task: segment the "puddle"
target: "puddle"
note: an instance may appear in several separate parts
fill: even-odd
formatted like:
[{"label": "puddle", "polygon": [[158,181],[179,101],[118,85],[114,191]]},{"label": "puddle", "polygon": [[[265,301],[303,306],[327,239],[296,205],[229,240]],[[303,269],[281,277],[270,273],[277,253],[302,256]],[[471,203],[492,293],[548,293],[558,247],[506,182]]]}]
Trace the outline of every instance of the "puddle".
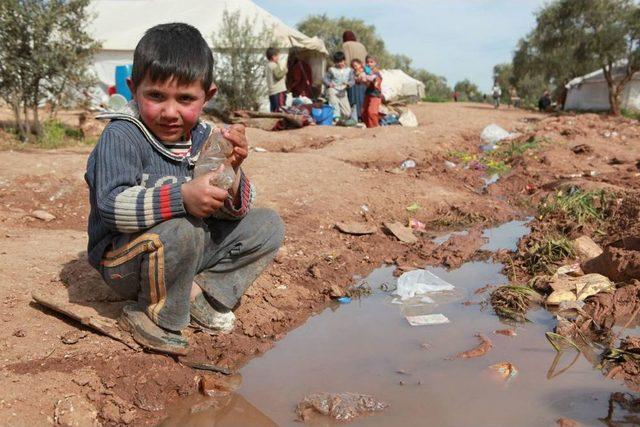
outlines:
[{"label": "puddle", "polygon": [[[488,294],[474,295],[475,290],[485,285],[506,283],[501,264],[489,262],[469,262],[457,269],[428,268],[432,272],[457,287],[447,298],[434,298],[436,303],[422,306],[424,314],[443,313],[452,323],[429,326],[410,326],[405,318],[407,307],[391,303],[392,296],[378,288],[383,283],[394,283],[392,267],[379,268],[365,279],[374,290],[372,295],[345,305],[333,305],[290,333],[266,354],[253,360],[242,369],[243,383],[234,404],[221,409],[214,408],[192,416],[179,416],[178,409],[171,414],[178,420],[165,425],[296,426],[294,408],[308,394],[319,392],[355,392],[369,394],[392,405],[382,413],[355,420],[349,426],[526,426],[555,425],[557,418],[572,418],[587,426],[603,425],[599,419],[607,416],[611,393],[625,390],[621,384],[607,380],[582,357],[567,372],[547,380],[547,374],[556,354],[543,335],[556,323],[546,310],[531,311],[529,316],[533,323],[516,326],[517,337],[491,334],[493,330],[507,328],[493,313],[490,307],[482,308],[481,304],[463,305],[463,301],[481,301]],[[519,237],[528,231],[525,221],[515,221],[486,231],[489,241],[483,249],[513,248]],[[483,357],[459,360],[445,360],[478,344],[475,333],[483,333],[493,341],[494,347]],[[506,383],[487,367],[505,361],[513,363],[520,372]],[[222,412],[234,414],[235,424],[226,424],[219,421]],[[342,425],[320,417],[316,422],[307,425],[325,426]],[[571,362],[572,357],[563,357],[560,368]]]},{"label": "puddle", "polygon": [[521,237],[530,233],[530,228],[526,225],[530,222],[532,218],[528,218],[521,221],[514,221],[508,222],[497,227],[485,229],[483,232],[483,236],[488,239],[488,242],[479,249],[493,252],[501,249],[514,250],[517,246],[518,241]]}]

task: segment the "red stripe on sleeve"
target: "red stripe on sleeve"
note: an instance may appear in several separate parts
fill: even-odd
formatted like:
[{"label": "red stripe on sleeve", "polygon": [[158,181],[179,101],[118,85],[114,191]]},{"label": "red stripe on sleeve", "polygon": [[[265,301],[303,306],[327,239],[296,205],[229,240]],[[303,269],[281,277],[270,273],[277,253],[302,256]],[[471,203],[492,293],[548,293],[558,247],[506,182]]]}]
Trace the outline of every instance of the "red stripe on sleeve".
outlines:
[{"label": "red stripe on sleeve", "polygon": [[160,201],[160,211],[162,219],[165,220],[171,219],[172,215],[170,204],[170,185],[165,183],[160,189],[159,195]]}]

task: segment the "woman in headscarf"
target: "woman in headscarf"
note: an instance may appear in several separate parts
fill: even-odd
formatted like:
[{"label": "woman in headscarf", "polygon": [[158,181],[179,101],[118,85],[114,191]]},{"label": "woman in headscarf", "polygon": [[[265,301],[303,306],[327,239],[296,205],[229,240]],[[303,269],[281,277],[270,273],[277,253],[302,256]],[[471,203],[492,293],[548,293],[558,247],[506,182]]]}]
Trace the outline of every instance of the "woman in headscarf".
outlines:
[{"label": "woman in headscarf", "polygon": [[[348,30],[343,33],[343,38],[342,51],[345,55],[346,65],[351,66],[354,59],[359,60],[363,65],[368,54],[364,45],[357,41],[355,34],[352,31]],[[366,84],[358,83],[348,89],[348,98],[353,110],[357,112],[357,119],[361,121],[362,115],[362,106],[364,102],[366,88]]]}]

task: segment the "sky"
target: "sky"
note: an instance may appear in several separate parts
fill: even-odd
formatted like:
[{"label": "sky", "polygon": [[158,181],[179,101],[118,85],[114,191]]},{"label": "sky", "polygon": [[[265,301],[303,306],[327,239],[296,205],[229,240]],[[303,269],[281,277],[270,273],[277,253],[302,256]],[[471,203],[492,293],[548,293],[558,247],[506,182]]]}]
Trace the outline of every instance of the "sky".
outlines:
[{"label": "sky", "polygon": [[309,15],[325,13],[332,18],[343,16],[362,19],[367,23],[375,25],[377,33],[383,38],[389,52],[407,55],[413,59],[413,67],[424,68],[433,73],[445,76],[451,86],[466,78],[477,84],[482,91],[489,92],[492,85],[492,69],[494,65],[510,61],[518,40],[527,34],[535,25],[535,12],[545,4],[546,0],[350,0],[254,0],[254,2],[292,27]]}]

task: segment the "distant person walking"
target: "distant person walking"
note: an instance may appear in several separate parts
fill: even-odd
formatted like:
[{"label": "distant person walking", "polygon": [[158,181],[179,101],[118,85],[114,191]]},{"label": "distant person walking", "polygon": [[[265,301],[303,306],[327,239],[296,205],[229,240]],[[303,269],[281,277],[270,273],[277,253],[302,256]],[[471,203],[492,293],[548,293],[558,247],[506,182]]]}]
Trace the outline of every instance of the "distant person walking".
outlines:
[{"label": "distant person walking", "polygon": [[453,95],[454,102],[458,102],[459,94],[456,90],[455,92],[454,90]]},{"label": "distant person walking", "polygon": [[499,108],[500,104],[500,99],[502,95],[502,91],[500,87],[496,81],[492,89],[492,94],[494,106],[496,109]]},{"label": "distant person walking", "polygon": [[515,87],[511,87],[509,94],[510,98],[510,106],[512,106],[515,108],[519,108],[521,100],[517,93],[516,89]]},{"label": "distant person walking", "polygon": [[288,68],[286,79],[286,86],[294,98],[303,97],[312,98],[312,71],[310,65],[299,56],[299,50],[296,48],[292,48],[289,53]]},{"label": "distant person walking", "polygon": [[286,99],[286,91],[287,91],[285,78],[287,73],[287,69],[286,65],[280,63],[279,58],[279,52],[277,48],[269,47],[266,52],[266,56],[268,61],[265,69],[271,112],[279,112],[281,107],[285,105]]},{"label": "distant person walking", "polygon": [[539,98],[538,105],[538,107],[540,112],[546,112],[549,110],[552,103],[549,91],[544,91],[543,95]]},{"label": "distant person walking", "polygon": [[[362,64],[364,64],[368,53],[366,48],[362,43],[358,42],[355,34],[351,31],[348,30],[343,33],[343,38],[342,51],[345,56],[345,61],[348,66],[353,66],[353,61],[358,60]],[[358,83],[348,89],[348,95],[350,106],[357,112],[357,119],[361,120],[366,88],[366,84]]]}]

